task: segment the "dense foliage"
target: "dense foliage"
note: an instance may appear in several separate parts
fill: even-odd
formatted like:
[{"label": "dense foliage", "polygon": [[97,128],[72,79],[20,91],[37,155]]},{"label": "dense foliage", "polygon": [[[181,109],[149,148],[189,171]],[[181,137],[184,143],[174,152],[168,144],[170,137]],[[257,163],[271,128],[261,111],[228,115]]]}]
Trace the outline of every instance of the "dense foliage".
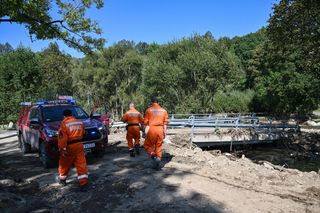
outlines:
[{"label": "dense foliage", "polygon": [[64,41],[68,46],[86,53],[90,52],[94,49],[103,47],[104,39],[100,38],[96,38],[92,36],[92,32],[100,36],[102,30],[98,27],[97,23],[86,17],[86,10],[94,4],[99,10],[103,5],[103,0],[97,0],[92,1],[84,0],[78,0],[80,1],[73,0],[69,1],[59,0],[52,1],[46,0],[1,0],[0,15],[0,23],[3,22],[16,23],[25,26],[29,33],[31,39],[59,39]]},{"label": "dense foliage", "polygon": [[242,89],[245,81],[245,76],[239,60],[232,51],[230,51],[225,47],[212,38],[204,36],[196,35],[190,38],[185,39],[162,46],[148,56],[146,60],[143,72],[143,88],[144,94],[148,97],[157,96],[169,111],[174,112],[180,112],[189,113],[193,112],[202,113],[215,111],[213,106],[214,96],[218,90],[224,91]]},{"label": "dense foliage", "polygon": [[28,48],[19,47],[14,51],[10,51],[6,54],[3,54],[0,58],[0,107],[1,111],[0,118],[1,121],[8,120],[13,120],[17,117],[18,111],[19,103],[24,100],[35,100],[39,97],[39,93],[41,84],[39,84],[42,80],[41,70],[39,64],[39,60],[36,55]]},{"label": "dense foliage", "polygon": [[253,64],[254,73],[258,73],[256,86],[257,92],[255,98],[255,110],[266,111],[281,113],[290,113],[305,114],[315,109],[319,105],[320,97],[320,26],[320,1],[314,0],[282,0],[279,4],[274,7],[274,15],[270,18],[267,30],[267,35],[268,41],[264,43],[261,49],[258,49]]},{"label": "dense foliage", "polygon": [[171,113],[208,113],[253,111],[258,112],[307,114],[319,106],[320,82],[320,33],[319,29],[320,11],[319,2],[310,0],[283,0],[274,7],[274,14],[269,21],[269,26],[258,31],[241,37],[214,39],[210,32],[200,35],[195,35],[161,45],[155,43],[149,44],[144,42],[136,43],[129,41],[123,40],[109,47],[96,52],[81,59],[74,59],[65,53],[60,51],[56,43],[50,44],[48,48],[38,53],[33,53],[30,49],[23,47],[13,49],[8,43],[0,45],[0,120],[14,120],[17,115],[18,104],[22,101],[31,101],[39,99],[53,99],[58,95],[74,95],[86,110],[90,110],[93,105],[100,105],[108,108],[113,116],[118,117],[126,110],[129,103],[134,101],[140,111],[144,111],[151,96],[157,96],[164,107]]}]

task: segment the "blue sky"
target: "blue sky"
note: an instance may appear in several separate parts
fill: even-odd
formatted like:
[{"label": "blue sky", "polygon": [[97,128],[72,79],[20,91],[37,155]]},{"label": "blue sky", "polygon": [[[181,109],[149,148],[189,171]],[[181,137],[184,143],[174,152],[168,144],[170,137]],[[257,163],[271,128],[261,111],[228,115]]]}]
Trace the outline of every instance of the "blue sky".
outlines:
[{"label": "blue sky", "polygon": [[[136,42],[143,41],[150,43],[155,42],[162,44],[174,40],[190,36],[196,33],[203,34],[210,30],[215,38],[240,36],[256,31],[262,27],[267,25],[267,21],[272,11],[272,5],[279,2],[279,0],[108,0],[102,9],[98,10],[94,9],[89,10],[87,16],[92,19],[97,20],[103,31],[103,36],[107,41],[106,46],[110,46],[114,43],[123,39],[132,40]],[[40,51],[46,47],[50,41],[31,41],[25,28],[21,25],[6,23],[0,23],[0,43],[8,42],[15,48],[20,44],[31,48],[35,51]],[[61,49],[75,57],[82,57],[83,54],[67,47],[62,42],[58,42]]]}]

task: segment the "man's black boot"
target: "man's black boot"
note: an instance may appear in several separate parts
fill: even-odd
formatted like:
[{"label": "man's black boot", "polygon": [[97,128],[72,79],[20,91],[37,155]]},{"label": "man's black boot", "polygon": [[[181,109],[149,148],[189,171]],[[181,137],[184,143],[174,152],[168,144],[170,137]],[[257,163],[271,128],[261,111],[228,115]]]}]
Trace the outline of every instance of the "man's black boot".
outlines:
[{"label": "man's black boot", "polygon": [[135,154],[133,149],[131,149],[130,151],[129,149],[130,157],[135,157]]},{"label": "man's black boot", "polygon": [[155,170],[160,170],[160,163],[161,161],[159,157],[156,157],[155,160]]},{"label": "man's black boot", "polygon": [[161,169],[160,168],[160,162],[161,160],[156,156],[151,156],[152,165],[152,169],[157,170]]},{"label": "man's black boot", "polygon": [[87,192],[88,190],[88,184],[84,184],[86,185],[81,185],[80,187],[80,191],[83,192]]},{"label": "man's black boot", "polygon": [[140,148],[139,150],[140,146],[138,143],[136,146],[135,144],[135,151],[137,155],[140,155]]},{"label": "man's black boot", "polygon": [[60,184],[58,185],[65,186],[67,185],[66,180],[61,180],[58,176],[57,178],[57,182]]}]

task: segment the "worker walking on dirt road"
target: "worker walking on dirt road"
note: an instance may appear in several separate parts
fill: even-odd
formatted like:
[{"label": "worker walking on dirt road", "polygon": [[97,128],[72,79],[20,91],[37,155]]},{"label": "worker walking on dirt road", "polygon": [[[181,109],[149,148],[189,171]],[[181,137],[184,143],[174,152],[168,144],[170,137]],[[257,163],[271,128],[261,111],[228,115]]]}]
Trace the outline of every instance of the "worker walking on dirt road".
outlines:
[{"label": "worker walking on dirt road", "polygon": [[134,103],[130,103],[129,106],[129,110],[123,115],[122,120],[123,122],[128,123],[126,127],[127,131],[126,137],[128,145],[130,156],[133,157],[135,156],[135,151],[138,156],[140,153],[139,149],[140,145],[140,130],[142,126],[143,122],[143,118],[141,113],[135,109],[135,107]]},{"label": "worker walking on dirt road", "polygon": [[166,134],[168,122],[168,115],[167,111],[160,106],[158,102],[157,98],[153,97],[152,99],[151,97],[151,104],[147,110],[146,111],[144,117],[144,124],[146,133],[146,137],[144,147],[147,153],[151,158],[153,164],[153,168],[155,169],[159,169],[160,163],[162,156],[162,144]]},{"label": "worker walking on dirt road", "polygon": [[81,191],[87,191],[88,181],[87,168],[85,155],[84,148],[82,142],[84,131],[84,124],[72,116],[72,111],[68,109],[63,111],[64,119],[61,124],[60,128],[58,132],[58,145],[60,153],[59,166],[59,183],[62,185],[66,185],[66,181],[68,173],[70,168],[73,164],[76,168]]}]

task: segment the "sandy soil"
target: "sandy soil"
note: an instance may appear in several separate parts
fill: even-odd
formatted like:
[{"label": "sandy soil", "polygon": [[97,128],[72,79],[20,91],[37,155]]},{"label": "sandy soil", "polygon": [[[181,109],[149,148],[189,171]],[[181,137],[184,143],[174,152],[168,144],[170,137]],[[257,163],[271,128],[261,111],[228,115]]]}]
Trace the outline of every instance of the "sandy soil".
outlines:
[{"label": "sandy soil", "polygon": [[313,172],[301,172],[297,170],[278,167],[266,162],[260,166],[245,157],[237,158],[212,151],[203,151],[190,145],[188,141],[189,137],[188,131],[180,130],[170,133],[170,144],[164,144],[164,156],[161,171],[155,171],[150,168],[150,163],[143,149],[140,156],[130,159],[126,146],[124,133],[111,133],[110,138],[110,145],[104,158],[96,159],[89,156],[88,161],[90,187],[88,193],[80,192],[78,186],[74,168],[70,173],[67,186],[61,188],[56,182],[57,168],[43,169],[36,154],[22,155],[17,147],[17,137],[12,137],[0,140],[0,206],[1,212],[155,212],[311,212],[320,212],[320,174]]}]

